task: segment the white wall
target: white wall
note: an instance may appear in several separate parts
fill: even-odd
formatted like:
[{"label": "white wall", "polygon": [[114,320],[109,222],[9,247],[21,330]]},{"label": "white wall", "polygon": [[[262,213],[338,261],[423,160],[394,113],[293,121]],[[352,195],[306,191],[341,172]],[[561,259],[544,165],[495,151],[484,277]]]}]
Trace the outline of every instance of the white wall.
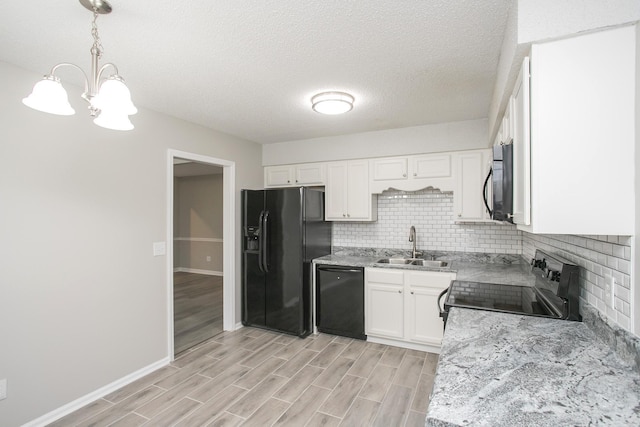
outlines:
[{"label": "white wall", "polygon": [[263,165],[274,165],[378,157],[476,149],[489,147],[487,123],[486,119],[428,125],[361,133],[339,136],[293,141],[263,145]]},{"label": "white wall", "polygon": [[[70,90],[70,99],[79,114],[68,117],[53,116],[31,110],[20,103],[41,76],[0,62],[0,252],[0,378],[8,379],[8,399],[0,401],[0,426],[16,426],[32,420],[142,368],[167,357],[167,258],[152,256],[152,242],[166,240],[167,168],[167,149],[172,148],[236,162],[236,189],[262,187],[261,150],[258,145],[142,108],[133,119],[136,129],[130,132],[111,131],[95,126],[85,112],[79,89]],[[238,244],[235,280],[239,295],[241,269]],[[240,197],[236,197],[236,214],[239,219]],[[240,302],[238,297],[236,313],[240,316]]]},{"label": "white wall", "polygon": [[174,268],[183,271],[206,272],[210,274],[220,274],[223,270],[223,174],[216,174],[178,177],[174,178]]}]

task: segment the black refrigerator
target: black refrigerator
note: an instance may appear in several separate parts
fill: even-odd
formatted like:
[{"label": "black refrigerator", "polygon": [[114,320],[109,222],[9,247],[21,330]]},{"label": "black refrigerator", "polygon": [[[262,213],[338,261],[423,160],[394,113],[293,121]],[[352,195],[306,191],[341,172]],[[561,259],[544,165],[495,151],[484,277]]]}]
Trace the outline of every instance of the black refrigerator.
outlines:
[{"label": "black refrigerator", "polygon": [[265,328],[304,337],[312,333],[312,259],[331,253],[331,223],[324,221],[324,191],[302,187],[296,188],[257,190],[242,190],[242,228],[243,232],[242,247],[242,321],[243,325]]}]

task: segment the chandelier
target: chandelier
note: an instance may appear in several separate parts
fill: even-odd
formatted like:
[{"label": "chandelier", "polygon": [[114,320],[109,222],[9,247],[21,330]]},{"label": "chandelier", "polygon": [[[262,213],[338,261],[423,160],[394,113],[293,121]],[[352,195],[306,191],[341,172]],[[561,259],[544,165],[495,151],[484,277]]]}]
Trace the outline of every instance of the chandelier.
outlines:
[{"label": "chandelier", "polygon": [[[25,105],[39,111],[59,115],[74,115],[75,111],[69,103],[67,92],[63,87],[59,78],[54,75],[57,69],[64,66],[69,66],[78,70],[83,74],[85,87],[81,97],[89,103],[88,110],[95,124],[105,128],[117,130],[130,130],[134,128],[129,116],[137,113],[137,108],[132,104],[130,92],[114,64],[108,62],[99,68],[99,64],[103,51],[96,21],[99,14],[109,14],[113,9],[106,0],[80,0],[81,5],[93,12],[92,28],[91,32],[94,42],[90,51],[92,59],[91,66],[91,73],[89,78],[80,66],[70,63],[59,63],[52,68],[49,74],[35,85],[31,94],[22,100]],[[110,67],[114,73],[104,78],[105,72]]]}]

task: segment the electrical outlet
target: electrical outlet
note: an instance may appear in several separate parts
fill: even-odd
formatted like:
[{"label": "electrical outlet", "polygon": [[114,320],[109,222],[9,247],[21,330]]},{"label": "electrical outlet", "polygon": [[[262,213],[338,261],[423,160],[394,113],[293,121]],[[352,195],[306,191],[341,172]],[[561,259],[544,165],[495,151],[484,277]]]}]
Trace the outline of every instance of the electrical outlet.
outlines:
[{"label": "electrical outlet", "polygon": [[206,256],[206,260],[207,262],[211,262],[211,256]]},{"label": "electrical outlet", "polygon": [[1,379],[0,382],[0,400],[6,399],[7,397],[7,379]]},{"label": "electrical outlet", "polygon": [[615,278],[612,276],[605,276],[605,293],[604,295],[605,303],[609,308],[613,308],[615,304]]}]

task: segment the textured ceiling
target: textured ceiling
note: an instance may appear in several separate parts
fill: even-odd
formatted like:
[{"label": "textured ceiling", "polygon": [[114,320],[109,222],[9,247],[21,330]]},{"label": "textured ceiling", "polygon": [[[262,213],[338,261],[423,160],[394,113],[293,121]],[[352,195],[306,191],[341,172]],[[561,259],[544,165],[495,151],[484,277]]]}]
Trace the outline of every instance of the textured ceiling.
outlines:
[{"label": "textured ceiling", "polygon": [[[105,53],[102,61],[115,63],[131,90],[135,104],[260,143],[268,143],[487,117],[508,10],[513,0],[244,0],[157,0],[153,2],[134,0],[110,0],[114,12],[97,19]],[[0,60],[44,74],[57,62],[73,62],[89,71],[91,13],[74,0],[4,1],[0,18]],[[314,93],[326,90],[344,90],[356,96],[355,109],[342,116],[324,116],[310,110],[310,98]],[[81,86],[81,79],[72,69],[59,72],[62,79]],[[80,106],[83,101],[71,99],[73,105]]]}]

